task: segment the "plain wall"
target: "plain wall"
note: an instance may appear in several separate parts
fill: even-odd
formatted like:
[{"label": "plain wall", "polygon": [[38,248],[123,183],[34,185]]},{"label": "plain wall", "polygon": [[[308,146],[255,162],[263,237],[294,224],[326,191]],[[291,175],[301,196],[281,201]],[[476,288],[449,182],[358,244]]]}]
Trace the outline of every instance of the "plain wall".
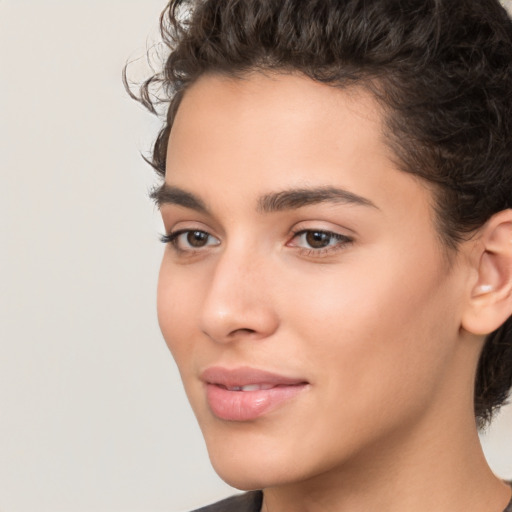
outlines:
[{"label": "plain wall", "polygon": [[[153,0],[0,0],[0,169],[2,181],[0,199],[0,511],[177,511],[190,509],[233,493],[211,470],[200,433],[182,391],[178,374],[158,329],[155,308],[156,279],[162,248],[157,238],[162,229],[157,214],[146,194],[154,181],[151,169],[140,159],[140,152],[148,148],[160,124],[126,96],[121,83],[121,70],[126,60],[142,58],[156,36],[158,16],[166,1]],[[505,410],[483,441],[491,463],[500,476],[512,478],[512,407]]]}]

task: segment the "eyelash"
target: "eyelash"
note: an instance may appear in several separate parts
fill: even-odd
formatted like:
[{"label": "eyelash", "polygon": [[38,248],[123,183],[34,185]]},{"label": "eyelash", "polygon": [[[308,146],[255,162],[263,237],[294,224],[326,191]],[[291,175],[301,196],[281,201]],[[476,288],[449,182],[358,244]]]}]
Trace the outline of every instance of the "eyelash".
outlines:
[{"label": "eyelash", "polygon": [[200,233],[205,235],[209,237],[213,237],[209,233],[203,230],[197,229],[183,229],[160,236],[160,240],[165,244],[169,244],[177,253],[194,253],[199,251],[204,248],[202,247],[196,249],[192,248],[186,249],[179,247],[178,242],[179,237],[184,234],[191,233]]},{"label": "eyelash", "polygon": [[[303,229],[292,232],[291,242],[301,236],[305,236],[309,234],[316,234],[330,236],[330,241],[334,240],[338,243],[319,248],[311,248],[300,247],[296,245],[289,245],[290,241],[286,245],[289,247],[296,247],[301,255],[313,257],[321,257],[341,250],[354,241],[353,238],[331,231],[319,229]],[[179,237],[184,234],[195,232],[203,234],[209,237],[215,238],[204,230],[196,229],[184,229],[162,235],[160,238],[162,243],[171,245],[173,249],[179,254],[196,253],[213,244],[208,244],[202,247],[196,248],[190,248],[184,249],[178,246],[178,241]]]},{"label": "eyelash", "polygon": [[294,240],[301,236],[304,236],[310,234],[314,234],[327,235],[332,240],[336,240],[335,244],[320,248],[314,248],[312,247],[308,248],[292,245],[292,247],[297,247],[302,255],[306,256],[319,257],[325,256],[336,252],[343,249],[354,241],[351,237],[327,230],[317,229],[302,229],[292,233],[293,235],[291,240]]}]

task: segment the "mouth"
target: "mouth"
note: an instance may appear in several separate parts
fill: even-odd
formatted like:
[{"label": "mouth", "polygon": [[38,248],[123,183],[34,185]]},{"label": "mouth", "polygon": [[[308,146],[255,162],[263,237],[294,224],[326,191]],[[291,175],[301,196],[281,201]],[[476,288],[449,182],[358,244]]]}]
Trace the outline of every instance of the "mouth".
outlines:
[{"label": "mouth", "polygon": [[276,386],[274,386],[270,384],[256,384],[237,386],[225,386],[221,384],[219,384],[211,383],[229,391],[250,391],[267,390],[272,388]]},{"label": "mouth", "polygon": [[205,383],[207,401],[212,414],[220,419],[230,421],[252,421],[278,408],[304,391],[310,384],[303,379],[292,378],[248,367],[229,369],[219,367],[210,367],[201,374],[201,380]]}]

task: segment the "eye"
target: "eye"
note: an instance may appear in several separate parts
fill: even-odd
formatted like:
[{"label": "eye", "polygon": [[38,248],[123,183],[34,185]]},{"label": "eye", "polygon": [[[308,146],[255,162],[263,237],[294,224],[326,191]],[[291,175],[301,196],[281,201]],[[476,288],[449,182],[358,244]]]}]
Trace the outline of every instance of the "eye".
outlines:
[{"label": "eye", "polygon": [[324,248],[330,245],[337,240],[333,233],[329,233],[321,231],[307,231],[302,233],[300,238],[303,243],[307,244],[310,248],[319,249]]},{"label": "eye", "polygon": [[177,251],[190,251],[199,250],[208,246],[214,246],[219,245],[220,241],[207,232],[200,230],[179,230],[163,236],[161,238],[162,242],[171,244]]},{"label": "eye", "polygon": [[318,255],[337,250],[342,248],[353,241],[353,239],[347,236],[337,233],[328,231],[311,229],[313,230],[302,230],[295,233],[291,241],[287,245],[292,247],[296,247],[307,252],[310,255]]}]

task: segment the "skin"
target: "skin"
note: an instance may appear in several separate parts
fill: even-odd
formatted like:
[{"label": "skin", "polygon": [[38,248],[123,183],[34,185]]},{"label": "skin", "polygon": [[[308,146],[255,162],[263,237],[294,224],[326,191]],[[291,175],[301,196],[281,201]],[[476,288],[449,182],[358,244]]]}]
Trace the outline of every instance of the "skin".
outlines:
[{"label": "skin", "polygon": [[[253,73],[242,80],[210,75],[201,77],[185,94],[170,135],[165,183],[194,195],[204,208],[167,196],[160,203],[166,233],[197,229],[206,233],[205,245],[192,247],[186,233],[167,245],[161,266],[158,295],[158,312],[161,329],[181,374],[187,394],[204,435],[212,463],[221,477],[240,489],[265,489],[263,510],[300,511],[503,511],[511,492],[490,472],[478,442],[473,413],[472,383],[484,337],[461,328],[478,278],[474,243],[467,242],[459,252],[447,255],[435,227],[431,191],[422,181],[398,170],[383,134],[381,110],[368,94],[357,89],[339,90],[297,75],[265,75]],[[225,421],[215,417],[208,404],[200,372],[210,366],[248,366],[308,381],[307,387],[299,395],[252,422]],[[261,211],[261,196],[291,189],[309,189],[341,188],[367,200],[372,205],[341,201],[327,201],[273,211]],[[330,232],[327,249],[312,248],[304,230]]]}]

